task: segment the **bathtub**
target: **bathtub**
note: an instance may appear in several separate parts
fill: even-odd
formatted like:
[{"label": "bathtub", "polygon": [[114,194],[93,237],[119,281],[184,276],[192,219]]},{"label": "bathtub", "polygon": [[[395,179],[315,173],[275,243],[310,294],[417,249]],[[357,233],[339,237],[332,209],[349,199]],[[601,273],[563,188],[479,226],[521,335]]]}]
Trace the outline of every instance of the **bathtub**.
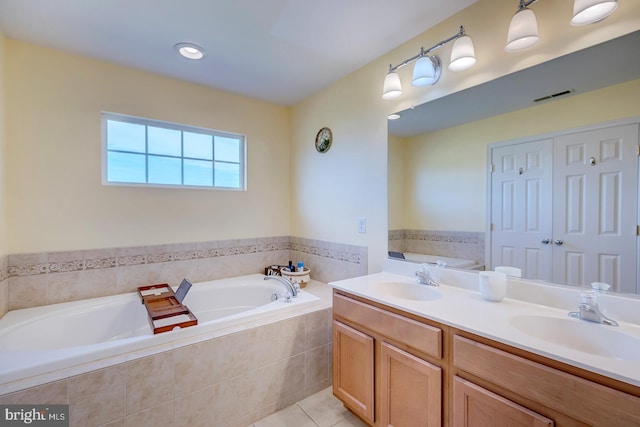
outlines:
[{"label": "bathtub", "polygon": [[[172,349],[216,336],[222,330],[237,328],[263,318],[301,309],[321,299],[303,290],[291,303],[284,303],[285,286],[276,280],[264,280],[265,275],[255,274],[226,279],[195,283],[183,301],[198,318],[198,325],[154,335],[149,324],[146,311],[137,293],[131,293],[11,311],[0,320],[0,395],[20,388],[54,380],[67,374],[75,374]],[[278,296],[278,300],[272,301],[274,294]]]},{"label": "bathtub", "polygon": [[479,265],[473,260],[463,259],[459,258],[445,257],[436,255],[415,253],[408,252],[404,252],[403,255],[405,260],[414,262],[423,263],[437,264],[439,262],[444,262],[449,267],[465,269],[470,269],[477,268]]}]

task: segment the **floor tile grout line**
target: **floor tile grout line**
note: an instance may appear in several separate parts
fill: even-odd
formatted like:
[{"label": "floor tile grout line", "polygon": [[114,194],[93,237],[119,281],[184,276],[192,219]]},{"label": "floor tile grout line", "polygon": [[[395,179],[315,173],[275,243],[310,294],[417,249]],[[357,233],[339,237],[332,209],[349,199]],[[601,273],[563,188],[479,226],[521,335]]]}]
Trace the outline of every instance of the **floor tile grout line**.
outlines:
[{"label": "floor tile grout line", "polygon": [[295,404],[317,427],[320,427],[318,423],[306,410],[298,403],[300,402],[296,402],[296,404]]}]

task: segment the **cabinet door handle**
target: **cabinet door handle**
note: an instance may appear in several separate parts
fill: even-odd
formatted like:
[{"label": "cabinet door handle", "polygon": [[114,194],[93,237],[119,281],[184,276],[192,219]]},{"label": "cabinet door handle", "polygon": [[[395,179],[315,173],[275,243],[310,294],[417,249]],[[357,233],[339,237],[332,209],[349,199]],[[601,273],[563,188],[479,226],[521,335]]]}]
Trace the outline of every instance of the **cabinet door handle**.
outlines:
[{"label": "cabinet door handle", "polygon": [[559,246],[563,245],[564,241],[563,243],[563,240],[556,239],[558,240],[554,240],[554,243]]},{"label": "cabinet door handle", "polygon": [[542,240],[541,243],[545,245],[548,245],[551,241],[550,239],[546,238]]}]

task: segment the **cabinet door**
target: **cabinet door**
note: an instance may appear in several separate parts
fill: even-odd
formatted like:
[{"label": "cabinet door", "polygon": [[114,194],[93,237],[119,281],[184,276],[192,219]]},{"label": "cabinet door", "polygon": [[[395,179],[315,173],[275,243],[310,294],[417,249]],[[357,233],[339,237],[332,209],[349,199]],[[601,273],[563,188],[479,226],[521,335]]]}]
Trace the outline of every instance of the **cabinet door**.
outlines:
[{"label": "cabinet door", "polygon": [[541,427],[554,426],[554,421],[504,398],[472,383],[458,377],[454,377],[453,418],[453,427]]},{"label": "cabinet door", "polygon": [[374,339],[363,333],[340,322],[334,320],[333,325],[333,392],[346,406],[363,419],[373,424],[374,420]]},{"label": "cabinet door", "polygon": [[381,372],[380,387],[380,406],[381,426],[388,427],[430,427],[441,426],[442,397],[441,390],[442,374],[440,368],[429,363],[386,342],[382,342],[380,353]]}]

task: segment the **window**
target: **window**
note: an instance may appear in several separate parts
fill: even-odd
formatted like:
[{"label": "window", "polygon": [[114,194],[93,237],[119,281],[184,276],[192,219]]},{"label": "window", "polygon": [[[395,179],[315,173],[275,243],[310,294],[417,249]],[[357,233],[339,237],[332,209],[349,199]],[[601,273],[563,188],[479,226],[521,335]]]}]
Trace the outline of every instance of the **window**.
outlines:
[{"label": "window", "polygon": [[245,190],[245,137],[241,135],[171,123],[109,113],[102,114],[103,137],[103,180],[104,184],[126,185],[196,187]]}]

